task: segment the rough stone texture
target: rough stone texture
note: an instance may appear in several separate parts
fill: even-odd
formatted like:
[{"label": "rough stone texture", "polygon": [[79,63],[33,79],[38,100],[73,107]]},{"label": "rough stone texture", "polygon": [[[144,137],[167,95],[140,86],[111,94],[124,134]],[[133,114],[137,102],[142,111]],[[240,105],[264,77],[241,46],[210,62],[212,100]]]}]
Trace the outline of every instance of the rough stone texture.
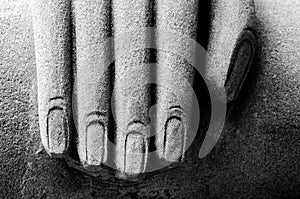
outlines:
[{"label": "rough stone texture", "polygon": [[[102,162],[106,162],[107,158],[107,143],[110,101],[110,73],[109,68],[113,62],[111,53],[112,45],[112,40],[108,40],[112,35],[110,1],[96,1],[98,0],[84,1],[79,0],[73,2],[74,8],[73,17],[74,17],[76,49],[76,59],[75,76],[75,98],[72,99],[78,103],[74,106],[73,113],[78,134],[78,152],[81,162],[86,166],[98,166]],[[94,144],[90,143],[94,139]]]},{"label": "rough stone texture", "polygon": [[69,144],[71,129],[70,131],[71,117],[71,88],[72,84],[71,73],[71,42],[70,19],[71,12],[70,1],[66,0],[48,0],[44,1],[40,0],[29,0],[28,4],[31,11],[34,36],[34,41],[37,73],[38,95],[38,104],[40,131],[42,142],[47,152],[52,155],[61,155],[67,151]]},{"label": "rough stone texture", "polygon": [[[159,158],[167,160],[168,159],[166,150],[173,145],[176,149],[173,154],[177,160],[183,159],[184,157],[183,151],[186,151],[187,145],[191,143],[195,135],[195,134],[192,128],[192,110],[199,107],[193,107],[193,81],[195,72],[193,67],[180,52],[181,51],[177,49],[187,44],[183,38],[179,43],[178,48],[174,47],[169,51],[164,50],[166,43],[173,45],[173,42],[165,42],[163,41],[167,41],[165,34],[166,31],[175,32],[180,35],[184,35],[195,40],[197,35],[198,9],[202,4],[197,0],[190,1],[184,0],[178,0],[170,1],[158,0],[156,5],[157,11],[156,17],[157,33],[157,68],[156,72],[157,84],[157,104],[156,127],[156,144]],[[178,118],[184,130],[179,131],[175,131],[171,134],[177,134],[172,137],[168,135],[174,124],[170,122],[172,118]]]},{"label": "rough stone texture", "polygon": [[92,177],[87,176],[67,167],[64,161],[47,158],[47,154],[41,148],[38,127],[34,48],[32,27],[27,5],[25,1],[17,0],[1,0],[0,7],[0,88],[1,92],[0,105],[0,197],[7,198],[97,198],[101,197],[112,198],[295,198],[300,195],[300,139],[299,128],[300,56],[299,52],[300,40],[300,22],[299,18],[300,4],[298,0],[283,1],[279,0],[255,0],[258,21],[255,27],[260,44],[257,51],[253,65],[236,105],[227,121],[222,137],[215,149],[205,158],[201,160],[187,160],[184,165],[160,173],[141,182],[130,182],[114,181],[104,182]]},{"label": "rough stone texture", "polygon": [[[205,73],[210,82],[211,86],[214,90],[214,94],[216,97],[220,96],[221,88],[227,87],[227,84],[233,82],[240,84],[244,81],[243,75],[238,75],[234,76],[228,75],[232,70],[232,65],[235,66],[234,69],[239,69],[247,73],[255,52],[255,36],[252,36],[250,31],[254,25],[255,15],[254,0],[233,0],[227,1],[213,0],[212,3],[213,6],[212,11],[212,20],[208,50],[208,66]],[[247,42],[251,46],[249,55],[250,59],[246,64],[242,65],[241,57],[238,57],[239,54],[235,52],[243,46]],[[236,94],[230,90],[230,86],[229,89],[226,88],[228,101],[232,101],[236,98]],[[244,59],[248,59],[246,54]],[[240,90],[239,88],[233,90]]]},{"label": "rough stone texture", "polygon": [[0,183],[1,197],[8,195],[13,195],[16,197],[22,189],[22,185],[24,173],[28,167],[27,161],[28,157],[26,154],[27,146],[30,141],[30,128],[29,123],[30,119],[29,112],[32,106],[30,102],[30,91],[32,88],[32,80],[36,75],[34,68],[35,64],[33,47],[33,41],[30,18],[26,6],[21,1],[2,1],[0,8],[1,15],[0,18],[0,74],[1,76],[0,81],[1,85],[0,88],[1,92],[0,105],[0,135],[0,157],[1,161],[0,166]]},{"label": "rough stone texture", "polygon": [[[151,1],[137,0],[114,0],[112,5],[114,21],[115,62],[115,82],[114,97],[115,109],[116,133],[116,166],[123,176],[124,173],[131,174],[143,173],[145,161],[147,161],[147,151],[145,151],[144,158],[140,157],[140,161],[126,161],[131,159],[126,157],[125,151],[129,153],[142,152],[142,148],[148,149],[148,143],[145,138],[148,134],[150,125],[149,126],[148,110],[150,107],[150,91],[144,83],[150,78],[150,68],[148,64],[151,56],[149,51],[145,49],[150,39],[147,32],[143,29],[151,25]],[[122,43],[127,37],[123,37],[126,32],[134,35],[130,48],[122,48]],[[125,143],[134,143],[134,137],[140,145],[147,145],[143,147],[131,147]],[[140,136],[134,136],[135,133],[140,134]],[[133,170],[133,168],[141,168],[137,170]]]}]

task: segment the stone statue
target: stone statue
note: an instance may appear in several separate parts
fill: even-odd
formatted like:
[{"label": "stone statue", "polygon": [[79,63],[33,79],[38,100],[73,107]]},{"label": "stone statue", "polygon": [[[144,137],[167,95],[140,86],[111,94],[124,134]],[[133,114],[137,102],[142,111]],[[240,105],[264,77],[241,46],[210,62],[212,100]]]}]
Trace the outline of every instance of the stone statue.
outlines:
[{"label": "stone statue", "polygon": [[[60,157],[64,154],[68,155],[71,138],[74,134],[71,129],[72,115],[76,121],[77,131],[77,150],[81,164],[86,170],[95,171],[100,170],[101,164],[113,159],[121,176],[143,174],[147,166],[150,141],[147,137],[151,130],[156,137],[155,144],[157,151],[157,161],[176,162],[179,158],[183,159],[187,140],[191,133],[192,90],[188,88],[193,81],[195,71],[186,60],[180,57],[182,49],[171,48],[171,52],[164,52],[163,47],[168,34],[165,30],[185,35],[196,41],[197,31],[201,31],[198,20],[199,1],[130,1],[74,1],[72,5],[70,0],[52,1],[43,1],[39,0],[32,3],[38,86],[39,120],[42,142],[48,154],[54,157]],[[235,100],[248,72],[255,52],[256,40],[253,32],[254,10],[252,1],[233,0],[226,3],[219,1],[214,2],[215,8],[208,51],[207,77],[215,89],[215,95],[219,96],[219,88],[225,87],[228,101]],[[153,104],[152,97],[156,98],[155,123],[152,130],[148,111]],[[112,128],[111,103],[115,105],[115,116],[116,128]],[[116,147],[109,151],[108,136],[114,136]],[[157,85],[155,92],[147,81],[152,78],[156,79]],[[156,51],[151,50],[148,44],[152,36],[157,47]],[[156,27],[155,33],[149,34],[145,27]],[[125,45],[121,43],[133,34],[133,39]],[[223,7],[232,7],[231,13],[224,13]],[[157,65],[149,68],[149,63],[156,60]],[[184,49],[184,41],[177,46]],[[110,100],[114,89],[114,100]],[[75,90],[75,97],[72,96],[72,89]],[[76,108],[72,110],[71,101]],[[74,81],[71,79],[74,71]]]},{"label": "stone statue", "polygon": [[[1,100],[0,123],[0,157],[3,161],[0,165],[0,196],[8,198],[91,198],[238,198],[249,197],[292,198],[299,195],[299,117],[299,45],[299,16],[295,13],[300,10],[300,5],[297,1],[249,0],[208,1],[188,0],[159,0],[155,1],[137,0],[115,0],[109,1],[85,0],[2,0],[0,7],[1,56],[0,63]],[[214,109],[227,112],[219,114],[220,124],[212,122]]]}]

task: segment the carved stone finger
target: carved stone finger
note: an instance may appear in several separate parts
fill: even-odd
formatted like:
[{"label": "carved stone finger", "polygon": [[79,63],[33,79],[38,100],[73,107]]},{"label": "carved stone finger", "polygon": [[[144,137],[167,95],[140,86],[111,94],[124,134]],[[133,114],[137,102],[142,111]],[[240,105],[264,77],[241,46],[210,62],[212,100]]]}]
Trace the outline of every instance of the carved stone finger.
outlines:
[{"label": "carved stone finger", "polygon": [[63,154],[68,150],[70,135],[71,101],[71,56],[70,52],[71,48],[70,41],[70,0],[32,0],[31,5],[33,24],[35,47],[37,73],[38,95],[38,104],[40,131],[42,142],[47,152],[51,155],[61,156]]},{"label": "carved stone finger", "polygon": [[173,1],[157,0],[157,46],[158,50],[157,55],[157,81],[158,85],[157,92],[157,130],[156,143],[159,157],[163,160],[170,162],[180,161],[183,158],[186,145],[186,141],[189,136],[188,134],[190,126],[192,105],[192,87],[194,75],[194,69],[190,62],[182,57],[180,47],[187,45],[183,43],[173,48],[171,52],[167,52],[163,51],[166,38],[169,35],[164,35],[168,32],[173,32],[178,35],[183,35],[192,39],[195,39],[197,34],[197,26],[198,0],[171,0]]},{"label": "carved stone finger", "polygon": [[111,0],[102,1],[94,0],[89,0],[85,1],[74,1],[75,30],[76,38],[76,65],[75,86],[77,106],[77,112],[76,117],[78,137],[78,154],[83,165],[88,169],[97,169],[101,164],[106,162],[108,154],[107,149],[107,143],[109,126],[110,94],[110,74],[112,59],[112,47],[111,38],[112,34],[111,25]]},{"label": "carved stone finger", "polygon": [[[221,102],[225,104],[236,100],[246,78],[254,56],[256,47],[256,41],[255,36],[252,30],[255,19],[254,3],[253,0],[230,0],[226,1],[218,0],[214,0],[212,7],[211,31],[208,48],[208,57],[206,67],[205,77],[208,81],[213,100]],[[204,140],[199,153],[199,157],[204,157],[208,154],[218,141],[215,134],[207,134]],[[229,114],[233,107],[231,103],[227,112]],[[227,99],[223,99],[224,87],[225,89]]]},{"label": "carved stone finger", "polygon": [[253,0],[231,0],[227,1],[215,0],[213,3],[213,15],[211,27],[211,33],[208,50],[208,58],[206,75],[211,84],[211,85],[215,92],[214,94],[217,99],[219,97],[218,92],[220,92],[220,88],[225,87],[228,102],[235,100],[239,93],[251,65],[253,57],[255,53],[256,44],[256,40],[252,30],[254,19],[254,5]]},{"label": "carved stone finger", "polygon": [[[144,172],[147,160],[148,143],[146,138],[149,129],[147,125],[149,124],[148,114],[150,94],[149,90],[145,84],[150,77],[150,68],[148,64],[151,53],[146,49],[149,38],[148,34],[144,29],[151,24],[151,4],[149,0],[113,0],[113,7],[114,26],[115,36],[115,66],[116,70],[115,75],[115,107],[116,113],[115,117],[117,126],[116,133],[116,164],[121,176],[124,175],[136,175]],[[127,39],[128,34],[133,38],[128,48],[122,48],[122,42]]]}]

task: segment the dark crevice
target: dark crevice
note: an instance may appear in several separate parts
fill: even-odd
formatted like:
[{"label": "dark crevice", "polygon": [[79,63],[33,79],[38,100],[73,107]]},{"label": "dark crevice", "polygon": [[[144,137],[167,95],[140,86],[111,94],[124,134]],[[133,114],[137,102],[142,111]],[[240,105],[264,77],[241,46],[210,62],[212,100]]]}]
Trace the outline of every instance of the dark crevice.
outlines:
[{"label": "dark crevice", "polygon": [[[71,65],[70,72],[71,84],[72,82],[71,88],[70,98],[71,108],[72,113],[74,110],[73,111],[74,106],[71,105],[77,103],[76,98],[72,97],[71,96],[73,96],[76,71],[76,38],[75,23],[76,25],[75,19],[75,15],[73,11],[74,9],[73,1],[70,1],[70,6],[71,10],[70,17],[70,26],[69,30],[70,44],[70,49],[69,49]],[[77,134],[75,122],[72,116],[71,120],[70,129],[71,132],[70,135],[69,156],[74,159],[78,161],[79,161],[79,157],[77,151],[77,146],[78,134]],[[70,114],[73,116],[75,114],[74,113]]]},{"label": "dark crevice", "polygon": [[197,21],[198,19],[197,26],[197,36],[196,40],[203,48],[207,50],[208,46],[210,30],[211,18],[211,14],[212,8],[211,4],[212,4],[211,0],[206,0],[204,1],[198,0],[198,16]]},{"label": "dark crevice", "polygon": [[[151,63],[150,73],[150,77],[149,94],[150,99],[149,102],[149,106],[148,110],[152,107],[157,103],[157,85],[154,83],[157,82],[157,52],[156,45],[157,47],[156,40],[156,32],[152,32],[152,33],[149,37],[150,43],[151,49],[148,49],[149,55],[148,63]],[[156,1],[154,0],[149,0],[148,8],[149,10],[149,15],[147,23],[148,28],[149,27],[156,27],[156,20],[157,16],[156,9]],[[148,153],[156,151],[156,146],[155,127],[154,121],[150,121],[151,127],[150,125],[150,130],[151,134],[147,141],[149,145],[148,148]],[[153,112],[148,111],[151,115],[148,116],[153,119],[157,117],[157,112],[156,107],[153,111]]]}]

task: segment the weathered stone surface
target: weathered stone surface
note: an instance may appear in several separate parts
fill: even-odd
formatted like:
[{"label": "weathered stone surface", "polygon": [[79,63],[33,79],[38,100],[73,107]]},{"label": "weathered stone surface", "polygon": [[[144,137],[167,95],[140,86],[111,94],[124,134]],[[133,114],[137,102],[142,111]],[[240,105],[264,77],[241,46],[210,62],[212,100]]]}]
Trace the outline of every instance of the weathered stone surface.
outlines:
[{"label": "weathered stone surface", "polygon": [[[146,31],[145,33],[144,28],[151,26],[151,1],[137,0],[139,1],[129,0],[114,0],[112,5],[114,21],[115,67],[115,85],[114,92],[115,98],[113,102],[115,106],[114,110],[115,114],[116,128],[116,145],[115,158],[116,166],[120,172],[120,176],[127,175],[134,175],[145,172],[144,171],[148,153],[148,143],[145,139],[149,131],[149,120],[148,111],[150,107],[150,91],[144,83],[151,77],[150,73],[151,69],[148,64],[152,54],[146,48],[151,39]],[[130,48],[123,48],[121,44],[125,40],[124,33],[131,31],[135,36]],[[135,153],[143,153],[137,156],[140,161],[132,161],[132,157]],[[137,147],[126,145],[135,142],[139,143]]]},{"label": "weathered stone surface", "polygon": [[[213,8],[212,12],[210,36],[208,50],[208,66],[205,73],[211,84],[211,86],[214,90],[214,94],[217,99],[220,95],[221,89],[225,87],[227,96],[227,101],[232,101],[236,99],[239,92],[249,70],[255,53],[256,41],[253,31],[253,26],[255,22],[255,9],[253,0],[242,0],[244,1],[237,0],[225,1],[213,0],[212,3]],[[244,46],[248,46],[248,52],[243,50]],[[240,50],[244,51],[243,54],[239,53]]]},{"label": "weathered stone surface", "polygon": [[[192,86],[194,81],[195,66],[192,66],[180,52],[180,49],[176,48],[178,46],[171,48],[171,51],[164,51],[166,43],[172,43],[170,42],[166,42],[166,30],[177,33],[196,40],[198,28],[198,16],[199,6],[203,6],[201,2],[196,0],[190,1],[185,0],[165,1],[157,1],[156,7],[157,9],[156,23],[157,27],[157,67],[156,72],[157,84],[157,104],[156,127],[156,144],[159,158],[163,160],[183,161],[184,157],[184,153],[189,146],[187,146],[187,142],[191,143],[193,136],[193,130],[191,127],[192,110],[199,107],[193,107],[193,90]],[[169,121],[175,118],[180,122],[181,130],[169,132],[177,125]],[[173,157],[166,157],[169,146],[173,147]],[[182,39],[179,47],[186,45]],[[169,134],[179,134],[172,136]]]},{"label": "weathered stone surface", "polygon": [[71,132],[70,126],[71,122],[71,99],[72,76],[71,40],[71,18],[71,3],[67,0],[45,0],[47,1],[39,0],[37,1],[33,0],[28,4],[30,7],[33,27],[37,77],[38,91],[38,105],[39,119],[41,139],[46,151],[51,155],[60,156],[67,152],[69,147]]},{"label": "weathered stone surface", "polygon": [[183,165],[172,169],[163,171],[138,183],[134,182],[123,182],[108,178],[106,182],[83,174],[68,167],[64,161],[47,158],[47,154],[41,149],[37,112],[37,93],[33,37],[32,27],[28,8],[25,1],[2,0],[0,8],[0,29],[1,33],[0,46],[0,81],[1,85],[0,112],[0,160],[0,196],[7,198],[42,198],[91,198],[95,197],[112,198],[242,198],[250,197],[261,198],[296,198],[299,194],[300,186],[299,127],[300,61],[299,48],[300,44],[299,37],[300,28],[299,19],[300,3],[296,0],[285,1],[275,0],[256,0],[256,14],[258,20],[254,28],[257,33],[259,44],[252,68],[234,109],[226,124],[222,137],[217,146],[205,159],[187,159]]},{"label": "weathered stone surface", "polygon": [[110,1],[98,1],[94,0],[88,1],[80,1],[74,1],[74,10],[73,14],[75,30],[75,43],[74,62],[75,95],[73,99],[74,104],[73,115],[78,135],[78,154],[81,162],[87,169],[91,166],[98,166],[107,161],[108,155],[107,142],[109,130],[110,102],[110,93],[111,87],[110,79],[111,63],[113,63],[112,50],[113,46],[111,38],[112,32],[111,22],[112,18],[111,13],[111,5]]},{"label": "weathered stone surface", "polygon": [[[148,1],[144,2],[128,1],[74,1],[62,0],[60,1],[32,1],[31,5],[37,70],[39,123],[43,146],[51,156],[64,157],[72,161],[71,153],[79,157],[82,169],[93,175],[100,175],[104,173],[103,165],[116,168],[118,177],[134,176],[159,169],[177,161],[183,162],[185,154],[197,133],[199,114],[197,101],[193,87],[195,74],[206,69],[208,78],[214,87],[226,87],[229,101],[236,98],[248,73],[255,51],[255,37],[251,31],[254,14],[253,1],[242,1],[214,2],[211,37],[207,65],[195,66],[194,60],[205,62],[206,56],[201,57],[200,46],[196,47],[197,33],[202,25],[199,21],[198,10],[204,3],[196,1]],[[209,129],[202,146],[209,152],[219,139]],[[172,126],[169,122],[175,118],[180,128]],[[219,27],[222,22],[227,22],[229,18],[233,23]],[[116,125],[112,122],[111,105],[116,107],[112,110]],[[73,87],[71,75],[73,67],[75,83]],[[152,107],[153,115],[147,112],[154,103],[157,107]],[[109,138],[115,138],[116,147],[110,142]],[[75,128],[72,135],[71,126],[74,118]],[[77,146],[77,150],[69,149],[69,145]],[[156,147],[157,151],[149,153],[151,148]],[[107,162],[115,162],[115,166],[111,164],[107,165]],[[234,7],[232,11],[224,8]],[[227,27],[234,29],[229,33]],[[234,15],[228,18],[228,12]],[[157,60],[157,64],[148,64]],[[70,95],[72,86],[74,95]],[[222,48],[226,53],[220,53]]]}]

